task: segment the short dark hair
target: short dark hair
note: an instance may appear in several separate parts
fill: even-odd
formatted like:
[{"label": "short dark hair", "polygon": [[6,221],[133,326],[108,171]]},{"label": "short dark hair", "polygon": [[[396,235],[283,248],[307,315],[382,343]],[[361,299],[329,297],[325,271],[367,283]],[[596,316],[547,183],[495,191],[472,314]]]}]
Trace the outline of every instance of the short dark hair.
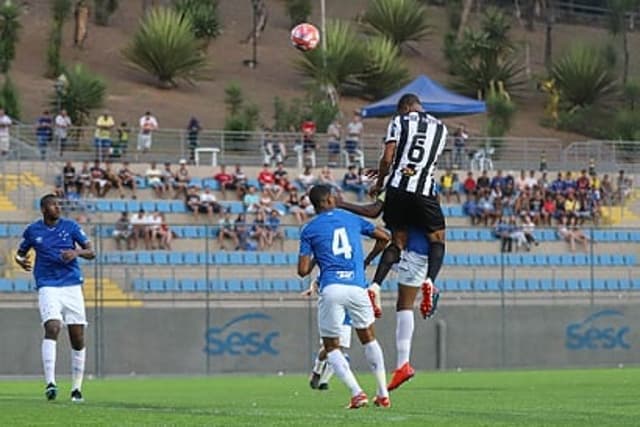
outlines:
[{"label": "short dark hair", "polygon": [[326,200],[327,197],[331,194],[332,190],[330,186],[323,184],[313,186],[309,192],[309,198],[316,212],[320,210],[322,202]]},{"label": "short dark hair", "polygon": [[43,208],[52,201],[55,201],[59,198],[54,194],[50,194],[52,193],[48,194],[47,194],[40,199],[40,206],[41,210]]},{"label": "short dark hair", "polygon": [[409,108],[414,104],[420,104],[420,100],[418,96],[412,93],[409,93],[402,95],[397,104],[397,113],[404,114],[409,112]]}]

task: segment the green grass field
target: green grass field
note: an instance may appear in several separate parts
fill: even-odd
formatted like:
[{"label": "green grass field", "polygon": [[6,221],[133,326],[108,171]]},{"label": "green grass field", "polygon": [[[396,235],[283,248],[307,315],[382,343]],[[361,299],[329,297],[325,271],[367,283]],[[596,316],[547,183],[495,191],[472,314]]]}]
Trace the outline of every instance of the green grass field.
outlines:
[{"label": "green grass field", "polygon": [[[527,371],[419,373],[414,380],[392,393],[392,409],[381,409],[372,406],[358,410],[343,409],[348,399],[347,390],[334,378],[330,390],[325,392],[311,391],[304,376],[224,376],[204,378],[145,378],[89,380],[84,385],[85,403],[73,404],[68,400],[69,383],[60,383],[60,394],[56,402],[46,402],[40,381],[0,381],[0,426],[82,425],[153,426],[163,425],[260,426],[348,426],[381,425],[422,426],[640,426],[640,368],[604,370]],[[370,397],[374,393],[371,375],[360,373],[359,377]]]}]

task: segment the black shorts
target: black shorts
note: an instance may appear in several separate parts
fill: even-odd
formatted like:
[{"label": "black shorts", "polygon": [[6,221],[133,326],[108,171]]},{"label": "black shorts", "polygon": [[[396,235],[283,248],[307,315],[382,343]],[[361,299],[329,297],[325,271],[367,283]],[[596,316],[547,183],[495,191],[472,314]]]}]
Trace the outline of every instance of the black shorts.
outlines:
[{"label": "black shorts", "polygon": [[417,228],[422,229],[429,233],[445,229],[445,221],[443,213],[437,198],[420,195],[389,187],[386,190],[383,219],[387,227],[391,229],[405,229],[411,226]]}]

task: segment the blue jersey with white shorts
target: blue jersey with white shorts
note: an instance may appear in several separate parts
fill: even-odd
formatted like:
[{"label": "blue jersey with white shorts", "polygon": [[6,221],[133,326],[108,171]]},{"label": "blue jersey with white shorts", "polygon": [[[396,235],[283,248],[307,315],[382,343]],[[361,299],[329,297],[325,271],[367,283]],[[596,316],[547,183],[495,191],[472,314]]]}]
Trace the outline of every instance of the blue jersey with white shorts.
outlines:
[{"label": "blue jersey with white shorts", "polygon": [[85,233],[75,221],[61,217],[54,226],[50,227],[45,224],[43,220],[39,220],[29,225],[24,231],[22,240],[19,245],[19,251],[26,253],[33,248],[36,253],[35,265],[33,272],[37,288],[49,286],[54,287],[62,287],[82,284],[84,280],[77,258],[69,262],[63,261],[61,252],[65,250],[76,249],[76,245],[84,246],[89,240]]},{"label": "blue jersey with white shorts", "polygon": [[299,255],[304,256],[314,256],[320,270],[319,283],[320,291],[325,286],[331,284],[338,284],[351,285],[365,288],[367,284],[364,269],[361,235],[371,236],[375,229],[374,225],[358,216],[340,209],[334,209],[319,214],[303,227],[300,239],[300,248]]},{"label": "blue jersey with white shorts", "polygon": [[420,255],[429,255],[429,242],[425,232],[414,227],[410,227],[408,233],[408,237],[406,250],[413,252]]}]

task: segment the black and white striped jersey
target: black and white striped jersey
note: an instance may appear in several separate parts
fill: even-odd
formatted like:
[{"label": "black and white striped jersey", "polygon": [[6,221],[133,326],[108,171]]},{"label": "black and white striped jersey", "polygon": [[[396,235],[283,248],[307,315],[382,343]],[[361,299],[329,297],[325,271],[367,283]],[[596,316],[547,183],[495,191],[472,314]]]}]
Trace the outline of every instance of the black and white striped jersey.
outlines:
[{"label": "black and white striped jersey", "polygon": [[385,144],[392,143],[396,144],[395,154],[386,186],[425,196],[435,196],[436,184],[434,177],[437,161],[443,150],[447,139],[448,132],[446,126],[439,120],[423,112],[413,112],[406,114],[396,115],[389,123]]}]

